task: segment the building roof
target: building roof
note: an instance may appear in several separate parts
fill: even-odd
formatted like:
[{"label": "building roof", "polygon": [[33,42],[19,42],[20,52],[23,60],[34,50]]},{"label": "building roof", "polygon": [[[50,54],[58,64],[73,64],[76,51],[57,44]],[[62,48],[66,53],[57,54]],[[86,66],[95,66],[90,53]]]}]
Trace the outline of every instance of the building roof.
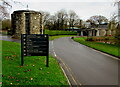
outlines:
[{"label": "building roof", "polygon": [[108,23],[104,23],[96,25],[91,25],[91,28],[95,28],[106,29],[108,28]]},{"label": "building roof", "polygon": [[42,14],[40,12],[32,10],[17,10],[12,13],[24,13],[22,12],[31,13],[38,13]]},{"label": "building roof", "polygon": [[99,28],[107,29],[108,27],[108,23],[106,23],[98,25],[98,29]]}]

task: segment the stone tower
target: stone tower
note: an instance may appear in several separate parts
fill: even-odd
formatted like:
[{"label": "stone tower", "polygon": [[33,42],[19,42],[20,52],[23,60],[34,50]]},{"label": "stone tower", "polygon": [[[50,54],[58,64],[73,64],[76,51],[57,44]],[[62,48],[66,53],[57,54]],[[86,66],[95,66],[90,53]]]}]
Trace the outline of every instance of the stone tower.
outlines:
[{"label": "stone tower", "polygon": [[11,14],[12,20],[12,28],[11,33],[13,37],[20,37],[22,33],[23,34],[42,34],[43,33],[42,26],[42,14],[39,12],[28,10],[17,10],[19,11],[14,11],[12,15]]}]

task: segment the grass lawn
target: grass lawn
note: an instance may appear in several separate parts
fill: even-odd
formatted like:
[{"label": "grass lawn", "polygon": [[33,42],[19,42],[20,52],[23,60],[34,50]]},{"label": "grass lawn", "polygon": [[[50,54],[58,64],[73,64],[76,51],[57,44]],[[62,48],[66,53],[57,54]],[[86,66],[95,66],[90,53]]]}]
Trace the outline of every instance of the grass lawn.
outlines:
[{"label": "grass lawn", "polygon": [[63,37],[71,37],[76,35],[59,35],[57,36],[49,36],[49,40],[52,40]]},{"label": "grass lawn", "polygon": [[[50,36],[53,35],[51,36],[60,35],[77,35],[77,32],[72,31],[68,31],[58,30],[49,30],[45,29],[45,32],[44,30],[45,34],[49,34]],[[7,31],[1,31],[0,34],[7,35]]]},{"label": "grass lawn", "polygon": [[51,55],[49,58],[49,67],[46,67],[46,57],[42,56],[37,56],[25,57],[24,60],[24,66],[20,66],[21,61],[20,48],[20,44],[18,43],[6,41],[2,41],[2,79],[3,85],[68,85],[67,80],[62,71],[57,61]]},{"label": "grass lawn", "polygon": [[80,37],[78,38],[74,38],[74,40],[80,43],[88,46],[102,51],[113,55],[118,56],[120,57],[120,51],[119,53],[120,46],[111,44],[104,43],[96,42],[85,41],[86,37]]},{"label": "grass lawn", "polygon": [[45,30],[45,34],[54,35],[77,35],[77,32],[69,31],[57,30]]}]

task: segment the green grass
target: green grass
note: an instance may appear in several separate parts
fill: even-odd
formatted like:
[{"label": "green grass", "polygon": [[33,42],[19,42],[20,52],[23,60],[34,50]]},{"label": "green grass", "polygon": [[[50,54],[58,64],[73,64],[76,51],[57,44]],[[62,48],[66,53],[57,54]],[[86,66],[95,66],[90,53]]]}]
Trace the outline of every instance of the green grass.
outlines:
[{"label": "green grass", "polygon": [[20,66],[21,61],[20,48],[20,44],[18,43],[6,41],[2,41],[2,69],[3,67],[2,73],[2,77],[3,85],[68,85],[67,81],[58,63],[54,58],[50,56],[49,59],[49,65],[50,63],[49,67],[46,67],[46,57],[42,56],[41,58],[41,56],[37,56],[25,57],[24,60],[24,66]]},{"label": "green grass", "polygon": [[118,56],[120,57],[119,51],[120,47],[120,46],[111,44],[104,43],[96,42],[85,41],[85,39],[88,37],[82,37],[78,38],[74,38],[74,40],[80,43],[85,45],[99,50],[113,55]]},{"label": "green grass", "polygon": [[59,35],[57,36],[49,36],[49,40],[52,40],[63,37],[71,37],[76,35]]},{"label": "green grass", "polygon": [[77,32],[69,31],[57,30],[45,30],[45,34],[54,35],[77,35]]}]

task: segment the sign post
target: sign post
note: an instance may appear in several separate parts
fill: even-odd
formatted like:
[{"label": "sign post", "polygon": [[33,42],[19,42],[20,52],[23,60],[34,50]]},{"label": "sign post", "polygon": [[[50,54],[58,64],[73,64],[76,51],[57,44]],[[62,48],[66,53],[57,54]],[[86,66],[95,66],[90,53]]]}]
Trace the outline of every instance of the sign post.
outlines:
[{"label": "sign post", "polygon": [[23,42],[25,41],[22,41],[23,40],[23,36],[21,34],[21,66],[23,66],[24,62],[24,58],[23,47]]},{"label": "sign post", "polygon": [[48,34],[21,34],[21,64],[23,67],[24,63],[24,56],[46,56],[46,65],[48,68],[49,64],[49,38]]}]

